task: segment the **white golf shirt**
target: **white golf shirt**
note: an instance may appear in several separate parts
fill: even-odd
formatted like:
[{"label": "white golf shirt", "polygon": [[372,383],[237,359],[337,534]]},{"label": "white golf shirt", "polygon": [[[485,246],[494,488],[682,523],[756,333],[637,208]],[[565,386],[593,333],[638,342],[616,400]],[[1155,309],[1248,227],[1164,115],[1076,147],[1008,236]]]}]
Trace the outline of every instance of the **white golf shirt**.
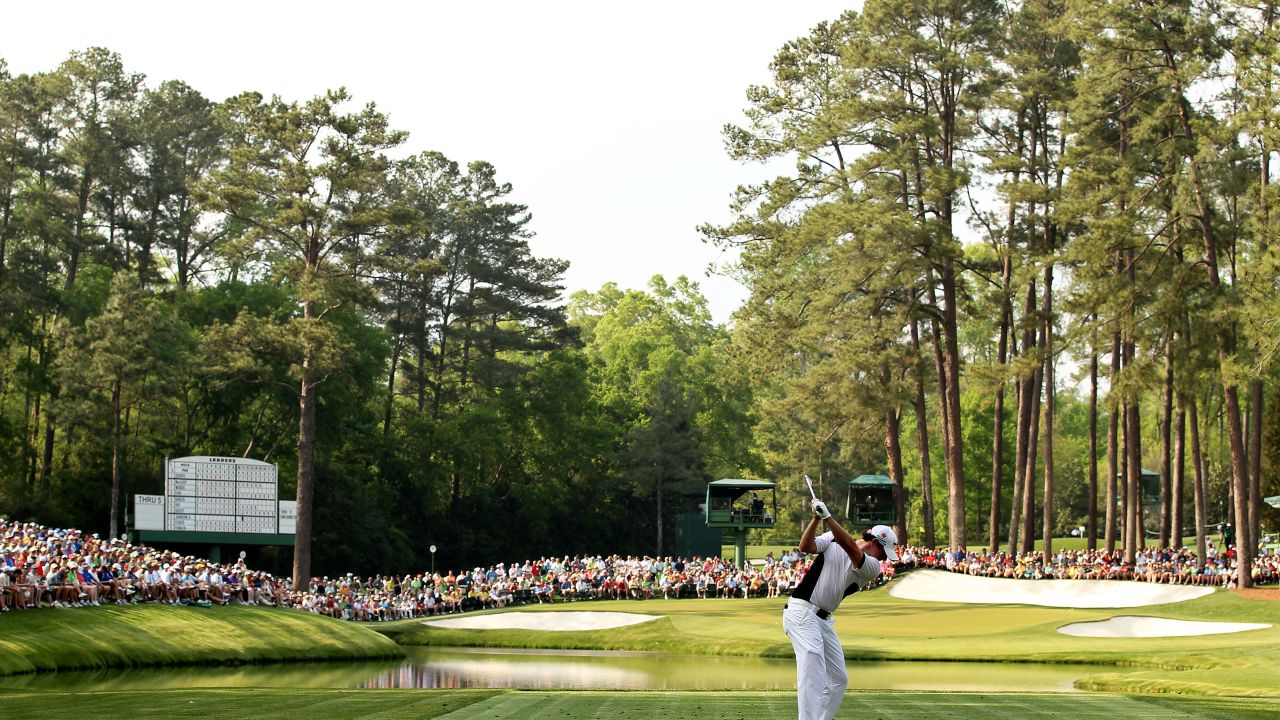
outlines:
[{"label": "white golf shirt", "polygon": [[792,593],[792,597],[807,601],[828,612],[835,612],[843,598],[874,580],[881,573],[881,564],[877,558],[865,553],[861,568],[854,568],[852,561],[845,549],[835,542],[833,532],[827,532],[815,538],[818,555],[802,580]]}]

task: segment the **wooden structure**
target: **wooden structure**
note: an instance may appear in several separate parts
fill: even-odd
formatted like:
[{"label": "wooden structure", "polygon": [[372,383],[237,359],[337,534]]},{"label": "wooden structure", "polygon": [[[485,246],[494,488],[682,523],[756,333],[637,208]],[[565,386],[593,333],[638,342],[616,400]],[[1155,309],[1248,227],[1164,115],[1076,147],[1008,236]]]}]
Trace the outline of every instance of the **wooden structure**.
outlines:
[{"label": "wooden structure", "polygon": [[[705,504],[706,527],[719,529],[733,539],[735,548],[734,561],[736,566],[743,567],[745,563],[745,547],[747,532],[752,529],[769,529],[775,526],[777,514],[776,484],[770,481],[743,479],[722,479],[708,483]],[[739,502],[743,496],[748,496],[746,502]]]}]

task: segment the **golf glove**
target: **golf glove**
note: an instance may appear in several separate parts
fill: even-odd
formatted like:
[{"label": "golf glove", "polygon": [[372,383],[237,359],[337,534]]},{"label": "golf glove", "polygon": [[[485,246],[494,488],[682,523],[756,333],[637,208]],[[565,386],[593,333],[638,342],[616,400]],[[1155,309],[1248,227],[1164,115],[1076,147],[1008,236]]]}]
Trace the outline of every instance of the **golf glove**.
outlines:
[{"label": "golf glove", "polygon": [[832,516],[824,502],[817,499],[813,499],[811,505],[814,516],[824,520]]}]

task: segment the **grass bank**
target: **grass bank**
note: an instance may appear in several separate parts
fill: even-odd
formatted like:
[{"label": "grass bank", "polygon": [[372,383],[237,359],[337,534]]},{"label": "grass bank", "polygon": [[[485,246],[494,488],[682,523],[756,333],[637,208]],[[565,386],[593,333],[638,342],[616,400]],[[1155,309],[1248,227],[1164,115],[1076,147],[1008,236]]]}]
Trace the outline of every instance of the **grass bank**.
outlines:
[{"label": "grass bank", "polygon": [[358,625],[289,610],[233,606],[206,608],[142,605],[138,606],[54,609],[8,613],[0,617],[0,674],[40,671],[196,664],[272,662],[292,660],[325,660],[402,657],[402,651],[386,637]]},{"label": "grass bank", "polygon": [[[1078,610],[1009,605],[984,605],[906,601],[879,590],[846,598],[835,625],[852,666],[857,659],[1106,664],[1116,666],[1118,672],[1086,678],[1082,687],[1108,691],[1163,692],[1280,697],[1280,603],[1246,599],[1224,590],[1198,600],[1167,605],[1119,610]],[[585,632],[548,632],[513,630],[454,630],[425,627],[418,620],[373,626],[402,644],[413,645],[663,651],[686,654],[715,654],[787,657],[793,652],[780,626],[782,600],[609,601],[582,602],[526,608],[530,611],[607,610],[662,615],[660,620],[613,630]],[[1117,639],[1071,637],[1056,631],[1067,623],[1107,619],[1119,615],[1143,615],[1191,620],[1271,623],[1270,629],[1242,633],[1179,638]]]},{"label": "grass bank", "polygon": [[[431,691],[369,690],[296,690],[250,689],[87,693],[0,693],[0,701],[13,717],[42,717],[90,711],[95,718],[275,718],[320,717],[342,720],[451,717],[501,719],[556,718],[572,720],[607,717],[735,718],[739,720],[773,720],[795,714],[795,695],[788,692],[573,692],[462,690]],[[1170,698],[1158,696],[883,692],[849,692],[837,717],[891,720],[953,720],[959,717],[978,720],[1021,720],[1025,718],[1068,717],[1077,720],[1151,719],[1175,717],[1187,720],[1270,720],[1280,714],[1280,701],[1242,698]]]}]

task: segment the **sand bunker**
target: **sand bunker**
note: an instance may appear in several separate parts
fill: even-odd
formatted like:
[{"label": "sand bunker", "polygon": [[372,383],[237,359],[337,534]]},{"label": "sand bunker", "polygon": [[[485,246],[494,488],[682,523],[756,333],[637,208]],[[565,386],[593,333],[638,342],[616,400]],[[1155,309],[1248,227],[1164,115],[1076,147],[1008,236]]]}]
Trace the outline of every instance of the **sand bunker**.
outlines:
[{"label": "sand bunker", "polygon": [[1170,585],[1128,581],[1094,580],[1023,580],[979,577],[935,570],[915,570],[892,582],[889,592],[893,597],[925,601],[991,604],[1019,604],[1071,608],[1117,608],[1146,606],[1185,601],[1212,594],[1214,588]]},{"label": "sand bunker", "polygon": [[423,621],[423,625],[453,629],[517,629],[547,631],[583,631],[609,629],[633,625],[657,619],[663,616],[616,612],[587,612],[568,611],[564,612],[511,612]]},{"label": "sand bunker", "polygon": [[1102,621],[1075,623],[1059,627],[1058,632],[1068,635],[1083,637],[1116,638],[1139,638],[1180,637],[1230,633],[1270,628],[1270,624],[1237,623],[1190,621],[1151,617],[1129,616],[1118,616]]}]

